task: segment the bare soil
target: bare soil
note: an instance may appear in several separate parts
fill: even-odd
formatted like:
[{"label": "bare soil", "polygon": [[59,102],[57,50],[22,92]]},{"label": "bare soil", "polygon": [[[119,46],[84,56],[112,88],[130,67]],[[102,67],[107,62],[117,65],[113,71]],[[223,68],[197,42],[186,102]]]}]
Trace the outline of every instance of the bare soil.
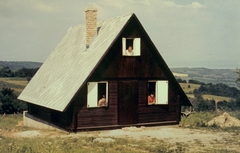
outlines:
[{"label": "bare soil", "polygon": [[216,125],[222,127],[234,127],[232,126],[239,127],[240,125],[240,120],[239,120],[236,118],[229,115],[228,113],[224,112],[223,114],[214,118],[207,123],[209,126]]},{"label": "bare soil", "polygon": [[[90,137],[99,142],[106,143],[114,141],[114,138],[119,138],[141,140],[146,140],[150,142],[153,142],[157,140],[163,141],[167,143],[176,144],[181,143],[186,145],[190,147],[190,152],[194,152],[196,149],[199,150],[208,148],[213,149],[224,149],[236,152],[240,151],[240,135],[238,130],[229,132],[224,132],[214,131],[213,128],[206,128],[196,129],[181,127],[176,125],[174,126],[166,126],[144,127],[128,127],[120,129],[110,130],[95,131],[72,133],[65,132],[58,130],[43,130],[33,129],[22,131],[10,131],[0,130],[0,135],[8,137],[17,138],[32,138],[37,137],[60,138],[66,138],[64,137],[73,138]],[[212,125],[211,123],[217,124],[221,126],[236,126],[240,121],[226,113],[215,118],[207,124]],[[22,126],[22,122],[19,122],[17,126]]]},{"label": "bare soil", "polygon": [[220,148],[224,149],[227,147],[229,152],[229,148],[235,152],[240,151],[240,134],[232,132],[231,133],[227,132],[218,132],[210,130],[196,129],[185,128],[177,126],[159,126],[157,127],[130,127],[119,129],[111,130],[95,131],[72,133],[70,133],[57,130],[50,131],[42,130],[36,130],[38,129],[24,131],[18,132],[20,131],[0,131],[0,134],[3,136],[17,138],[32,138],[36,137],[61,138],[69,137],[72,138],[91,137],[95,139],[95,141],[99,141],[103,143],[107,143],[115,140],[113,138],[119,138],[141,140],[147,140],[151,141],[161,140],[167,143],[175,144],[180,143],[186,144],[190,148],[190,152],[191,152],[197,149],[206,148]]}]

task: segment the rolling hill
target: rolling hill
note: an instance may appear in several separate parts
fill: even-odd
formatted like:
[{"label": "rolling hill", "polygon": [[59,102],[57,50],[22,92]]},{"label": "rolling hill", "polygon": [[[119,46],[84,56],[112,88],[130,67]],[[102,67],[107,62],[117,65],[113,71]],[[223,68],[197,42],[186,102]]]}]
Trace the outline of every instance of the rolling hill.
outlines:
[{"label": "rolling hill", "polygon": [[35,62],[21,61],[0,61],[0,68],[4,67],[8,67],[13,71],[18,70],[16,69],[27,68],[37,68],[41,66],[43,64],[39,62]]},{"label": "rolling hill", "polygon": [[191,79],[206,83],[214,83],[212,84],[222,83],[226,84],[232,87],[240,88],[240,82],[236,82],[236,78],[239,76],[235,73],[235,69],[217,69],[199,68],[190,68],[187,67],[183,68],[171,68],[171,70],[175,76],[176,78],[180,78],[187,81]]}]

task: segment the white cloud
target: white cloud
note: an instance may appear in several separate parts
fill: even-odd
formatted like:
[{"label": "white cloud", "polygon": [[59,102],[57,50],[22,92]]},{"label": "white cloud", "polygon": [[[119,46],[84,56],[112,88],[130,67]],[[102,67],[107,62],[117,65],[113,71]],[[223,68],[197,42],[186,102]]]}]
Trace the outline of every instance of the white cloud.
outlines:
[{"label": "white cloud", "polygon": [[191,8],[198,9],[204,8],[206,7],[198,2],[192,2],[191,6],[190,4]]},{"label": "white cloud", "polygon": [[190,4],[183,5],[181,4],[177,4],[173,1],[169,0],[157,0],[153,1],[148,2],[153,6],[159,7],[162,8],[188,8],[197,9],[204,8],[205,6],[198,2],[193,2]]},{"label": "white cloud", "polygon": [[42,1],[32,1],[33,5],[34,3],[35,9],[36,7],[39,11],[46,12],[53,12],[59,10],[59,8],[57,4],[55,2],[54,4],[50,3],[45,3]]}]

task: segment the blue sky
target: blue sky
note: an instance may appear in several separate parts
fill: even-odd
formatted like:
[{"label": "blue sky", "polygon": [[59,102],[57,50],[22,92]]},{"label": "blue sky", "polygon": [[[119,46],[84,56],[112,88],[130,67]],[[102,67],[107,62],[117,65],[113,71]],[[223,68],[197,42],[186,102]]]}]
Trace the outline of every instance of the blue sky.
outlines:
[{"label": "blue sky", "polygon": [[72,26],[85,23],[85,14],[84,10],[88,7],[98,7],[98,20],[102,20],[131,13],[135,13],[169,67],[197,67],[220,68],[240,68],[240,0],[144,0],[80,0],[73,0],[69,1],[63,0],[0,0],[0,60],[5,61],[33,61],[44,62],[48,56],[60,41],[70,26]]}]

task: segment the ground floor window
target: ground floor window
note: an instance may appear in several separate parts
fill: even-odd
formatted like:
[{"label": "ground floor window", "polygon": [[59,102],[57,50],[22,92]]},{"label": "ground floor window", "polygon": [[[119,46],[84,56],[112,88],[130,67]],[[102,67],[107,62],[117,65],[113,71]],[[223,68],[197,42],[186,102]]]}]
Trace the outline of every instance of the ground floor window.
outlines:
[{"label": "ground floor window", "polygon": [[152,81],[148,81],[148,95],[147,102],[148,100],[148,105],[161,104],[168,104],[168,81],[166,80],[150,80]]},{"label": "ground floor window", "polygon": [[87,89],[88,87],[87,100],[87,107],[107,107],[108,105],[108,83],[103,81],[104,82],[88,82],[88,86]]}]

